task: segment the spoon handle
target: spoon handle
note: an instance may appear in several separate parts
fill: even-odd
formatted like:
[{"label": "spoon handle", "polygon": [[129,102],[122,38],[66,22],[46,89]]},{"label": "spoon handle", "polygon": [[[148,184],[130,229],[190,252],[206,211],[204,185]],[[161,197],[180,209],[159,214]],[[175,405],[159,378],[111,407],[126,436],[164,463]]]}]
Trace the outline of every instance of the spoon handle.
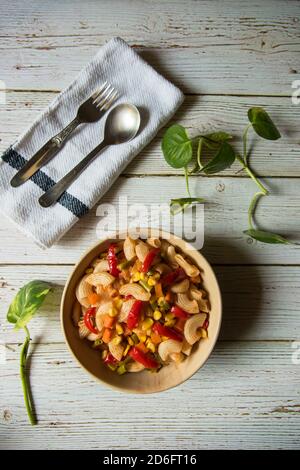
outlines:
[{"label": "spoon handle", "polygon": [[104,141],[96,147],[82,160],[62,178],[53,186],[42,195],[39,199],[39,204],[45,208],[50,206],[59,199],[62,194],[94,159],[100,151],[102,151],[108,144]]}]

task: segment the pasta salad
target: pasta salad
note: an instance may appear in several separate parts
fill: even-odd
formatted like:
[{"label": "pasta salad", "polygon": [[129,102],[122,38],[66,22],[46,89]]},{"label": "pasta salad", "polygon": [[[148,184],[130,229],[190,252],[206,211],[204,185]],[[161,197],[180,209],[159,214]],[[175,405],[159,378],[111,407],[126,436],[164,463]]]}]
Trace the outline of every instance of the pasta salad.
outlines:
[{"label": "pasta salad", "polygon": [[190,262],[187,256],[176,251],[175,247],[167,241],[159,238],[137,239],[127,237],[124,241],[113,243],[93,261],[78,284],[76,291],[76,301],[73,316],[80,338],[89,340],[93,348],[98,350],[104,364],[110,369],[121,375],[127,372],[138,372],[143,370],[156,371],[172,361],[179,363],[191,354],[193,345],[199,341],[208,337],[209,315],[210,306],[207,293],[202,286],[202,280],[199,268]]}]

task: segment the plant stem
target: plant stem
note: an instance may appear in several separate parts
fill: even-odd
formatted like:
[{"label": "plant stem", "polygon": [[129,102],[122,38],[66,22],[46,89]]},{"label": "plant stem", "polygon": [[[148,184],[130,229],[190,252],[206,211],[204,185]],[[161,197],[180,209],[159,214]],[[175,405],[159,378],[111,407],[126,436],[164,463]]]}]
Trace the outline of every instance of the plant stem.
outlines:
[{"label": "plant stem", "polygon": [[252,223],[254,211],[257,204],[259,198],[266,195],[266,194],[262,192],[258,192],[256,193],[255,193],[250,203],[248,211],[248,221],[249,227],[250,229],[254,229],[253,222]]},{"label": "plant stem", "polygon": [[189,196],[190,198],[191,196],[189,186],[189,174],[187,166],[185,166],[184,169],[185,175],[186,189]]},{"label": "plant stem", "polygon": [[25,404],[28,416],[31,424],[34,425],[36,424],[36,419],[33,411],[31,399],[30,387],[28,379],[26,372],[26,363],[28,350],[30,342],[30,336],[28,328],[24,325],[24,329],[26,333],[26,337],[21,349],[20,356],[20,374],[23,392]]},{"label": "plant stem", "polygon": [[265,187],[258,179],[250,168],[245,163],[242,158],[238,155],[236,157],[238,161],[239,161],[243,168],[249,176],[250,176],[260,189],[261,191],[264,195],[268,195],[269,193],[267,189]]},{"label": "plant stem", "polygon": [[201,155],[203,142],[203,138],[200,138],[199,141],[197,151],[197,162],[200,169],[200,171],[203,167],[202,163],[201,162]]},{"label": "plant stem", "polygon": [[243,133],[243,160],[246,167],[247,165],[247,139],[248,131],[252,124],[250,122],[246,127]]}]

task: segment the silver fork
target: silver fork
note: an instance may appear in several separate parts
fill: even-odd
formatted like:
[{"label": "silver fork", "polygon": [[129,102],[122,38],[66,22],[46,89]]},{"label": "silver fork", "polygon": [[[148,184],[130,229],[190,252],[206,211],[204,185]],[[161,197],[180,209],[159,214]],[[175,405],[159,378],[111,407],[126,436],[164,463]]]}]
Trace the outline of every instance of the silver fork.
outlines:
[{"label": "silver fork", "polygon": [[89,123],[98,121],[111,106],[116,99],[118,94],[114,87],[106,82],[93,95],[79,106],[76,117],[61,131],[46,142],[20,170],[15,175],[10,182],[11,186],[17,187],[25,182],[38,170],[49,162],[54,157],[77,126],[83,123]]}]

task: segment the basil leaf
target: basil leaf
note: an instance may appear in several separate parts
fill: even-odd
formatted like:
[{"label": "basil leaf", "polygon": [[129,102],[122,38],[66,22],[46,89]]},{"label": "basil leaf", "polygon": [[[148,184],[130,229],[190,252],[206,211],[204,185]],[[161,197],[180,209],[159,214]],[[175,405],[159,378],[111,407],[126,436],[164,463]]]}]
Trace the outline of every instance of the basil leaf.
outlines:
[{"label": "basil leaf", "polygon": [[186,131],[184,127],[176,124],[167,129],[165,133],[162,140],[162,146],[161,146],[164,157],[168,164],[174,168],[181,168],[187,165],[191,161],[192,157],[192,143],[188,136]]},{"label": "basil leaf", "polygon": [[27,324],[34,315],[37,310],[43,302],[46,296],[50,290],[50,285],[43,281],[35,280],[30,282],[21,288],[15,297],[10,306],[7,314],[7,318],[8,322],[15,324],[15,330],[17,330],[27,325]]},{"label": "basil leaf", "polygon": [[213,149],[217,148],[218,147],[220,143],[225,142],[232,139],[232,135],[222,131],[217,131],[203,136],[205,144],[208,148]]},{"label": "basil leaf", "polygon": [[272,120],[268,114],[263,108],[259,107],[253,107],[248,110],[248,118],[251,124],[256,133],[261,137],[268,140],[276,140],[281,137],[280,133],[276,127]]},{"label": "basil leaf", "polygon": [[289,241],[283,237],[275,233],[259,230],[251,229],[249,229],[242,232],[254,239],[264,243],[273,244],[294,244]]},{"label": "basil leaf", "polygon": [[183,211],[188,207],[194,203],[203,203],[204,199],[203,198],[191,197],[187,197],[185,198],[171,199],[170,204],[170,210],[172,215],[176,215],[178,213]]},{"label": "basil leaf", "polygon": [[233,148],[228,142],[224,142],[219,149],[216,154],[206,165],[201,168],[200,172],[203,171],[207,174],[212,174],[217,173],[231,166],[235,159],[235,153]]}]

